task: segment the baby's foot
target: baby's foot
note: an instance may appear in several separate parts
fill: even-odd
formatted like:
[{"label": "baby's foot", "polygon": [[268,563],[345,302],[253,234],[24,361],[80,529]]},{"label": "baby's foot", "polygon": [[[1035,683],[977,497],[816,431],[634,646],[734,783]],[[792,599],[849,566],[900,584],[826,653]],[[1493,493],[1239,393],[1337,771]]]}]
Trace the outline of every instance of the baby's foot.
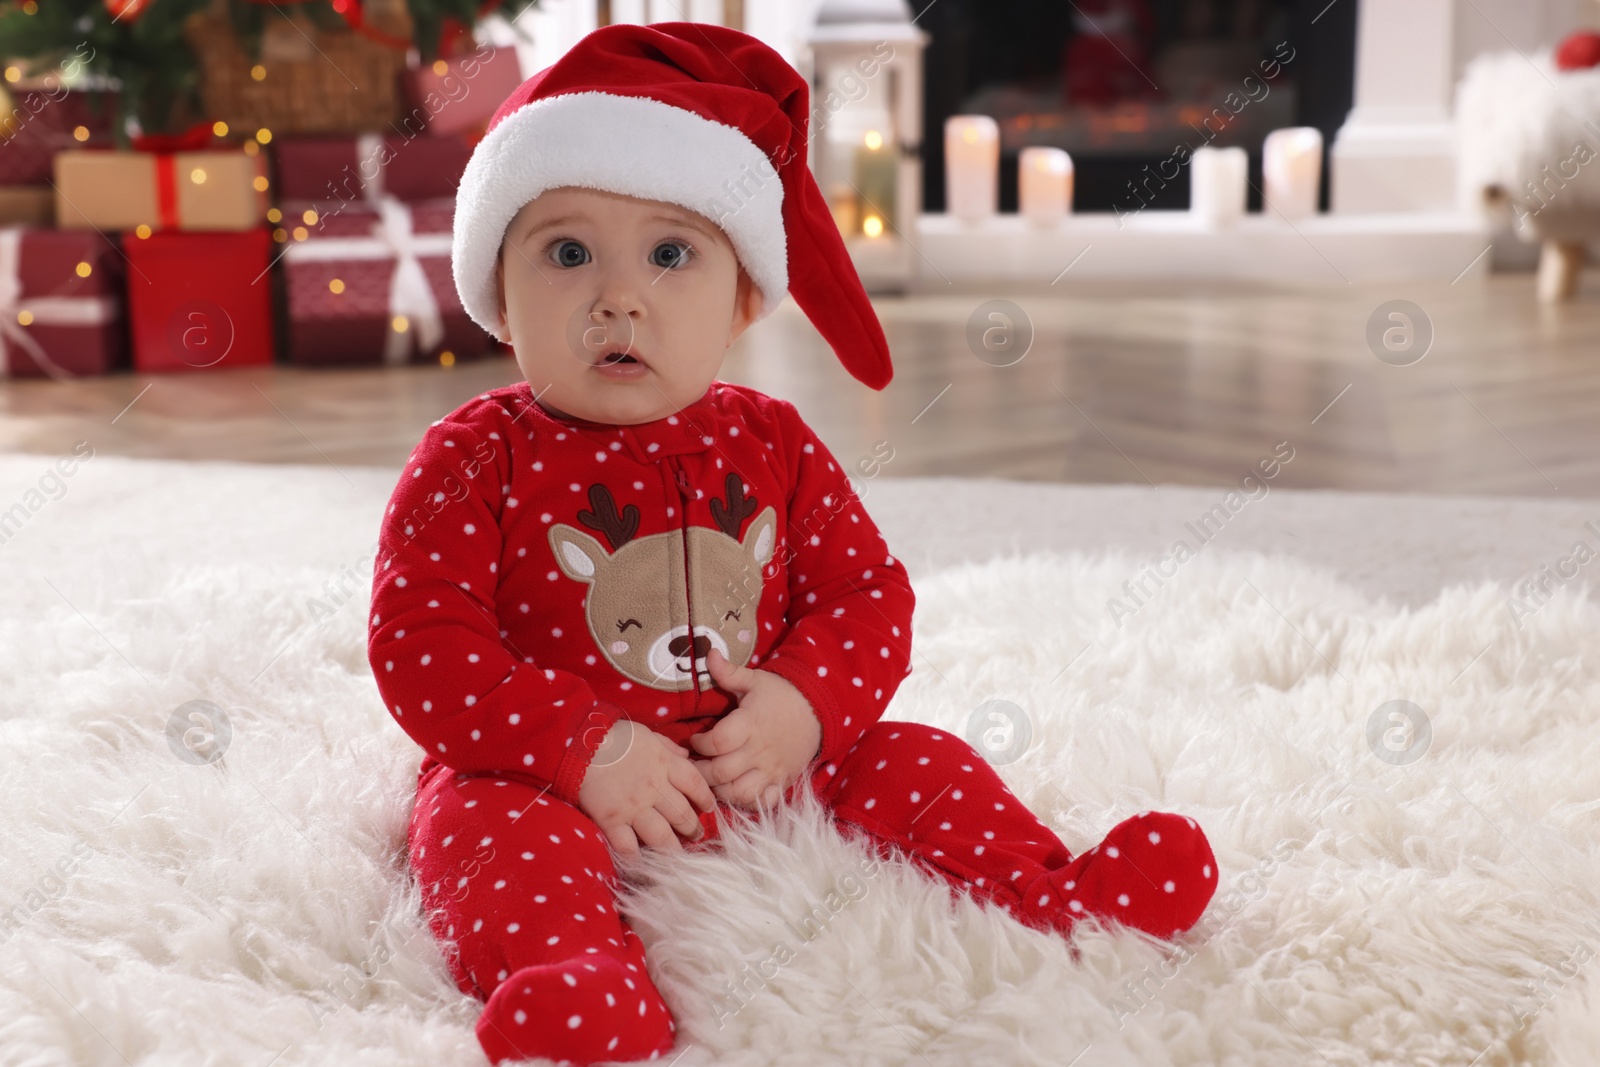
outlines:
[{"label": "baby's foot", "polygon": [[1143,812],[1114,826],[1100,843],[1062,867],[1039,876],[1022,891],[1020,920],[1067,933],[1079,918],[1092,914],[1137,928],[1159,938],[1175,937],[1194,926],[1219,884],[1216,861],[1204,833],[1193,819],[1166,812]]},{"label": "baby's foot", "polygon": [[585,955],[555,963],[526,967],[514,972],[493,991],[475,1027],[477,1036],[491,1064],[539,1057],[585,1065],[600,1061],[655,1059],[673,1048],[675,1027],[668,1008],[650,979],[619,960],[599,955]]}]

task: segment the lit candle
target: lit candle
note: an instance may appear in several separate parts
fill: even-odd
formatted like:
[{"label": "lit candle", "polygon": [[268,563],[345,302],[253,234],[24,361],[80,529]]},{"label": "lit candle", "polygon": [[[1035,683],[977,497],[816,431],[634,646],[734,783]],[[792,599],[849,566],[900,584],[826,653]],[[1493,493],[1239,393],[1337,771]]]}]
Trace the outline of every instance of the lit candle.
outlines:
[{"label": "lit candle", "polygon": [[854,184],[860,190],[861,232],[870,238],[880,237],[885,228],[895,217],[895,189],[897,177],[897,167],[894,153],[878,130],[868,130],[856,151],[854,161]]},{"label": "lit candle", "polygon": [[1316,214],[1321,174],[1323,137],[1319,130],[1311,127],[1296,127],[1272,131],[1266,138],[1263,145],[1264,213],[1280,215],[1291,220]]},{"label": "lit candle", "polygon": [[1022,150],[1019,157],[1019,212],[1036,225],[1049,227],[1059,224],[1072,207],[1074,168],[1070,155],[1062,149],[1046,147],[1029,147]]},{"label": "lit candle", "polygon": [[1232,225],[1245,213],[1248,166],[1248,154],[1243,147],[1220,148],[1205,146],[1194,151],[1190,164],[1191,191],[1190,213],[1205,225],[1216,228]]},{"label": "lit candle", "polygon": [[957,115],[947,119],[945,125],[946,187],[947,212],[966,221],[980,221],[997,213],[998,208],[999,126],[992,117],[978,115]]}]

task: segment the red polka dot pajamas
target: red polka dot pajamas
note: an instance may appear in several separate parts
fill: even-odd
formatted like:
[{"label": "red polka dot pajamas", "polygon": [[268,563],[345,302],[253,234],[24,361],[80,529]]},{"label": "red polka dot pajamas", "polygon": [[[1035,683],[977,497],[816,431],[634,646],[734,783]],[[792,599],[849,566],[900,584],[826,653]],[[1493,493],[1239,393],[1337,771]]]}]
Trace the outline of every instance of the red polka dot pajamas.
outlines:
[{"label": "red polka dot pajamas", "polygon": [[[645,971],[643,945],[614,907],[615,868],[601,831],[576,805],[580,783],[601,738],[623,716],[684,744],[736,705],[711,683],[704,656],[714,646],[733,663],[778,673],[805,695],[822,724],[821,749],[795,788],[812,788],[850,834],[864,833],[882,856],[901,855],[956,889],[1001,906],[1029,926],[1063,932],[1091,912],[1166,937],[1192,927],[1218,884],[1214,857],[1193,819],[1149,811],[1119,823],[1099,845],[1076,857],[1011,794],[985,759],[959,736],[880,716],[910,666],[913,588],[835,459],[788,402],[721,381],[679,413],[644,425],[614,426],[549,415],[524,382],[479,395],[431,426],[406,464],[383,519],[367,647],[379,690],[396,722],[425,750],[408,838],[409,859],[460,989],[486,1002],[476,1032],[492,1062],[538,1055],[581,1062],[652,1058],[673,1048],[672,1015]],[[701,817],[714,840],[716,814]]]}]

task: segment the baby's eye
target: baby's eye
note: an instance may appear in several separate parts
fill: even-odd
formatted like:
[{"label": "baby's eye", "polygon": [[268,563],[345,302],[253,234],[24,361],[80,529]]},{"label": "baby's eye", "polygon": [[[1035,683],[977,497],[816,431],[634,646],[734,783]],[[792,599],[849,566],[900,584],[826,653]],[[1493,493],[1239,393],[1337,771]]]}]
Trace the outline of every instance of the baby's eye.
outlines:
[{"label": "baby's eye", "polygon": [[[686,242],[678,241],[665,241],[655,247],[652,256],[652,262],[657,266],[670,269],[676,269],[691,259],[695,254],[693,249]],[[665,258],[659,256],[663,248],[671,250]]]},{"label": "baby's eye", "polygon": [[589,256],[586,248],[580,243],[574,240],[566,239],[558,242],[551,247],[551,251],[556,262],[562,267],[574,267],[582,265],[588,261]]}]

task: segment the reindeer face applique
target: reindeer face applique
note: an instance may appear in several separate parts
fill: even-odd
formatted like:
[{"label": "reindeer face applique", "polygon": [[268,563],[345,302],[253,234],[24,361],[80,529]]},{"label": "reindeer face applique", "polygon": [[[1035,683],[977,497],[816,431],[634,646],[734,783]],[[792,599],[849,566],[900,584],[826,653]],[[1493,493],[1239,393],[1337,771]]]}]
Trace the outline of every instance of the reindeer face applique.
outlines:
[{"label": "reindeer face applique", "polygon": [[639,508],[631,503],[619,512],[608,488],[596,483],[588,488],[590,508],[577,514],[583,524],[606,535],[610,550],[594,537],[568,524],[554,524],[548,537],[559,567],[571,579],[588,584],[585,605],[588,628],[602,654],[617,670],[636,683],[658,690],[673,692],[712,687],[704,656],[714,646],[734,665],[744,665],[755,647],[759,633],[756,615],[763,587],[762,570],[775,552],[777,517],[774,507],[766,506],[740,538],[742,521],[758,508],[755,498],[745,498],[741,477],[730,472],[725,480],[727,502],[713,498],[710,507],[718,528],[692,526],[638,538]]}]

